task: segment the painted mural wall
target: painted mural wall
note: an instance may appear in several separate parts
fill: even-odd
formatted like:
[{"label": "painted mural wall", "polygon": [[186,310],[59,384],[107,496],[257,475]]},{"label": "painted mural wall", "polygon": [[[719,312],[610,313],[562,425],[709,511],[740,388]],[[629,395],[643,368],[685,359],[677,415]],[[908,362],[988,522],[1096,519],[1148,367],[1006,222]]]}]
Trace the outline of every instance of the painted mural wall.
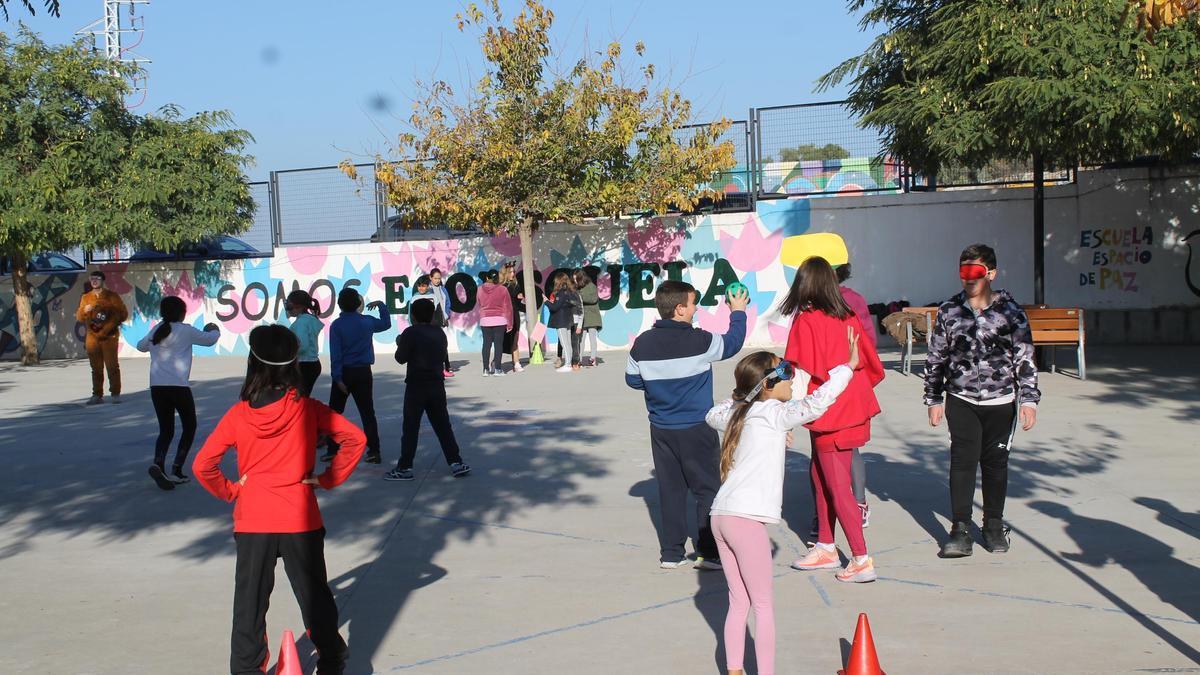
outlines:
[{"label": "painted mural wall", "polygon": [[[916,305],[939,301],[958,291],[957,255],[966,244],[988,242],[997,249],[1001,270],[998,283],[1024,302],[1032,302],[1032,208],[1029,189],[999,189],[759,202],[758,212],[581,226],[549,225],[536,235],[537,277],[546,281],[555,269],[585,267],[597,278],[604,316],[603,349],[623,349],[656,319],[652,295],[660,279],[689,280],[703,294],[696,324],[708,330],[723,331],[729,322],[722,296],[726,285],[739,280],[750,289],[749,345],[778,345],[785,340],[788,321],[776,312],[815,233],[833,232],[845,239],[854,275],[849,283],[874,304],[906,299]],[[122,328],[121,356],[139,356],[134,345],[155,323],[160,298],[179,294],[188,305],[188,321],[199,327],[212,320],[222,327],[221,341],[197,354],[246,354],[246,335],[254,325],[278,319],[285,295],[295,287],[311,291],[331,321],[335,294],[347,285],[389,306],[394,328],[375,337],[379,353],[391,352],[396,335],[405,327],[412,281],[436,266],[444,271],[457,300],[449,332],[451,351],[474,353],[482,346],[474,295],[479,273],[520,257],[516,238],[496,237],[432,241],[277,248],[274,258],[226,263],[202,262],[163,266],[144,264],[104,265],[110,288],[124,296],[132,317]],[[1200,245],[1200,181],[1186,172],[1154,175],[1146,170],[1081,173],[1079,183],[1047,190],[1047,302],[1090,309],[1200,306],[1200,260],[1192,263],[1192,247]],[[36,275],[34,306],[35,328],[43,359],[81,356],[82,328],[73,318],[86,279],[81,275]],[[0,293],[0,358],[16,358],[16,321],[8,279]]]}]

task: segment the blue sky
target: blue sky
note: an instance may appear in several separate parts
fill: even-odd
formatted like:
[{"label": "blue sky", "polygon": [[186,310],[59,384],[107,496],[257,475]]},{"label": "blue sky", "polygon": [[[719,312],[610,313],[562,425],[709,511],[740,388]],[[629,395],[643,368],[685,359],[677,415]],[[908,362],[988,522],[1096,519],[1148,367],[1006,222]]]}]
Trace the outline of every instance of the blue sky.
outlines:
[{"label": "blue sky", "polygon": [[[189,111],[225,109],[257,139],[249,151],[258,161],[248,170],[252,180],[264,179],[270,170],[330,165],[348,157],[366,161],[377,152],[387,155],[388,142],[400,130],[418,92],[415,80],[444,79],[457,88],[479,76],[482,61],[475,32],[458,33],[453,16],[466,4],[454,1],[376,0],[156,0],[138,10],[145,16],[146,35],[137,53],[151,59],[148,100],[138,111],[150,111],[171,102]],[[844,91],[814,93],[816,78],[870,43],[842,2],[739,2],[644,0],[544,0],[556,14],[554,41],[566,53],[578,57],[586,41],[595,50],[615,39],[630,47],[639,39],[647,45],[647,58],[663,77],[693,100],[696,123],[724,116],[742,120],[750,107],[831,100],[844,96]],[[12,19],[3,29],[11,33],[20,19],[51,42],[63,42],[102,14],[102,0],[66,0],[61,18],[28,15],[18,2],[8,2]],[[522,3],[509,0],[501,2],[511,16]]]}]

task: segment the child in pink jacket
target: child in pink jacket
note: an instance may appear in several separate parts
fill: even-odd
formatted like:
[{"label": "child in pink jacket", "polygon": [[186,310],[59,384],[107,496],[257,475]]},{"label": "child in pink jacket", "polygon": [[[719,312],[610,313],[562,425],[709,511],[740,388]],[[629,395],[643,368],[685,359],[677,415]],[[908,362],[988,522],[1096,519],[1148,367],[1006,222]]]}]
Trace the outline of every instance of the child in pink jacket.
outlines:
[{"label": "child in pink jacket", "polygon": [[[477,294],[477,305],[480,310],[480,324],[483,335],[482,360],[485,378],[490,375],[499,376],[503,375],[501,361],[503,353],[503,341],[505,333],[511,330],[513,318],[511,298],[508,289],[498,283],[500,274],[495,270],[490,270],[481,274],[484,281]],[[493,351],[495,356],[488,357]]]}]

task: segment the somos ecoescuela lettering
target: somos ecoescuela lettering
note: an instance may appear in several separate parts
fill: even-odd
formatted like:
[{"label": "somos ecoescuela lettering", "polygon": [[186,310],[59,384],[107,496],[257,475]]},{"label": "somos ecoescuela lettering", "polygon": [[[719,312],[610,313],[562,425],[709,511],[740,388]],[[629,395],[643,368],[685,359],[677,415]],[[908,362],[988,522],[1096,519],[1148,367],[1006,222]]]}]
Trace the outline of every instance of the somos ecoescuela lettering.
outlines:
[{"label": "somos ecoescuela lettering", "polygon": [[[626,289],[624,307],[628,309],[648,309],[654,307],[654,295],[658,279],[664,275],[669,280],[683,280],[683,270],[689,265],[684,261],[678,260],[662,263],[606,264],[604,268],[592,265],[581,268],[596,282],[604,272],[612,281],[612,288]],[[277,318],[281,315],[286,297],[291,291],[301,289],[299,281],[292,281],[289,287],[281,280],[273,290],[261,282],[248,283],[241,291],[233,284],[221,285],[215,300],[220,307],[215,315],[222,322],[241,316],[252,321]],[[456,313],[468,313],[475,307],[478,284],[477,277],[460,272],[449,276],[444,282],[450,295],[451,310]],[[716,306],[728,285],[739,281],[737,274],[726,259],[718,258],[713,262],[712,277],[700,300],[701,306]],[[391,314],[407,314],[411,283],[408,275],[381,276],[385,304]],[[336,311],[335,298],[340,289],[327,279],[313,281],[306,290],[321,306],[321,318],[327,318]],[[540,271],[535,271],[536,294],[539,307],[548,291],[549,281],[544,279]],[[614,308],[620,303],[622,294],[610,292],[607,297],[601,297],[599,307],[602,311]],[[362,281],[348,278],[341,288],[356,287],[361,291]],[[523,278],[522,272],[518,271],[518,284]],[[572,268],[559,268],[568,271]]]}]

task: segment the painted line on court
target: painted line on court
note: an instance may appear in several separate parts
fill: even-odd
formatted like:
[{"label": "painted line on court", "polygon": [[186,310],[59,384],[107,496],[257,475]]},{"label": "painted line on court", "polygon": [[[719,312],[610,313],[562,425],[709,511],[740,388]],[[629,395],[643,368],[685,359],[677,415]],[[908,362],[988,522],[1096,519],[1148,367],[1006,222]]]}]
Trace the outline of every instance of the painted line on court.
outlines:
[{"label": "painted line on court", "polygon": [[953,588],[935,583],[880,576],[879,580],[899,583],[926,588],[955,591],[988,597],[1067,608],[1082,609],[1129,616],[1146,618],[1158,621],[1163,621],[1188,625],[1200,625],[1200,621],[1147,614],[1140,612],[1130,612],[1114,607],[1106,607],[1083,603],[1076,603],[1022,595],[984,591],[968,588]]},{"label": "painted line on court", "polygon": [[[388,673],[455,659],[509,646],[544,637],[573,631],[649,612],[716,595],[728,594],[727,586],[720,586],[706,591],[624,612],[608,615],[558,628],[554,628],[511,639],[398,666],[379,672]],[[772,576],[776,579],[795,573],[790,567],[787,571],[777,573]],[[818,585],[818,591],[823,597],[828,605],[832,606],[831,600]],[[813,582],[816,587],[815,578],[809,577]]]},{"label": "painted line on court", "polygon": [[809,576],[808,579],[813,587],[815,588],[818,594],[827,607],[833,607],[832,600],[826,591],[819,583],[815,576]]},{"label": "painted line on court", "polygon": [[645,545],[585,537],[558,532],[532,529],[448,516],[442,516],[426,512],[410,514],[414,516],[449,522],[515,531],[525,533],[556,537],[585,542],[614,545],[628,548],[645,549]]},{"label": "painted line on court", "polygon": [[392,672],[455,659],[536,639],[592,626],[692,601],[699,598],[718,593],[725,593],[726,589],[722,588],[656,604],[562,627],[550,629],[504,641],[478,647],[395,667],[382,672]]}]

